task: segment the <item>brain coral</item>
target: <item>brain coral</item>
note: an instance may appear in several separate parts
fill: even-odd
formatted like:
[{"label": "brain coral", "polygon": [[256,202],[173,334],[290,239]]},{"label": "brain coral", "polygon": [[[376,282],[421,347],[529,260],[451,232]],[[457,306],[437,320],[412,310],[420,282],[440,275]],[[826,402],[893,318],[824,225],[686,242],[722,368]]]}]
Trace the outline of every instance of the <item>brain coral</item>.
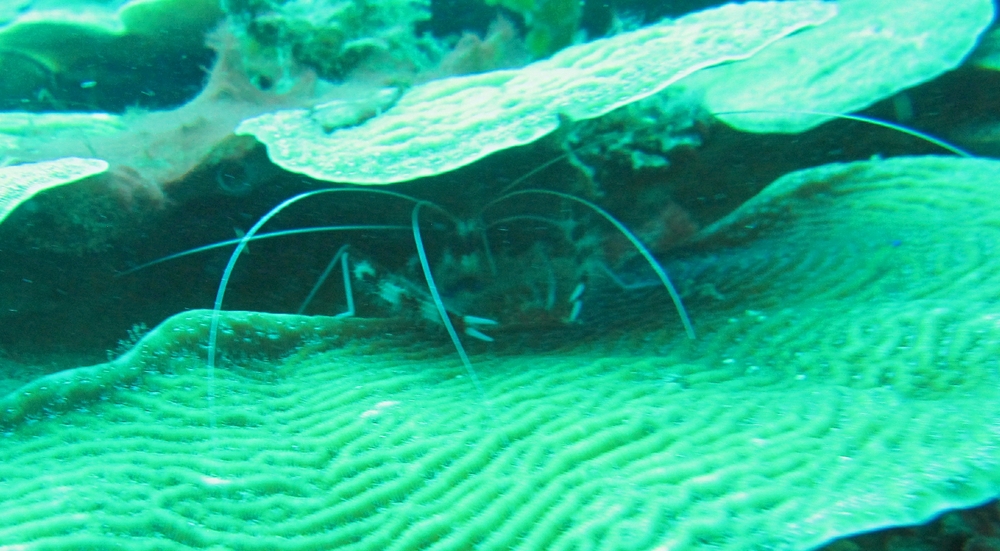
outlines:
[{"label": "brain coral", "polygon": [[229,358],[218,371],[214,429],[209,426],[203,351],[208,315],[198,311],[171,318],[120,360],[41,378],[0,401],[4,440],[0,453],[0,550],[19,549],[539,549],[806,550],[844,534],[927,519],[943,509],[982,502],[1000,491],[1000,385],[996,385],[1000,347],[1000,226],[993,187],[998,161],[928,157],[832,165],[788,175],[702,235],[684,259],[668,267],[682,279],[701,337],[690,342],[678,325],[662,326],[663,303],[625,295],[614,297],[635,314],[559,331],[496,331],[497,342],[472,353],[485,393],[478,396],[442,335],[411,330],[399,322],[227,313],[221,343]]}]

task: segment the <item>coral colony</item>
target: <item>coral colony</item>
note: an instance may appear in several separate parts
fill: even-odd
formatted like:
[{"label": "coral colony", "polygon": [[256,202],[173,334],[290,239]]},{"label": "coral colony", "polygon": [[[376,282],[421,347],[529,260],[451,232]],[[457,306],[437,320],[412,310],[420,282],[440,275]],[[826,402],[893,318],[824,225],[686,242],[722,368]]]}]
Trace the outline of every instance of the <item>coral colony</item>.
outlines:
[{"label": "coral colony", "polygon": [[666,19],[657,5],[520,0],[460,3],[465,18],[422,0],[137,0],[116,6],[18,3],[0,13],[0,59],[10,77],[0,90],[0,372],[0,549],[524,549],[787,551],[920,548],[977,550],[996,547],[1000,485],[1000,261],[997,193],[998,34],[992,0],[797,0],[717,5]]}]

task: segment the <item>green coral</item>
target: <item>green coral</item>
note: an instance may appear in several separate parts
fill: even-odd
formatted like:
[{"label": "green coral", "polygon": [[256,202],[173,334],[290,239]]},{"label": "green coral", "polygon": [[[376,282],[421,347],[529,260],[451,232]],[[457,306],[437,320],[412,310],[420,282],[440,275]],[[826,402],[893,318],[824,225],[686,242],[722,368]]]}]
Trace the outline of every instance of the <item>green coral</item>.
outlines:
[{"label": "green coral", "polygon": [[[838,4],[839,14],[826,24],[791,36],[744,63],[712,69],[687,80],[685,85],[704,91],[706,108],[728,124],[743,131],[798,133],[832,119],[827,113],[839,114],[861,110],[900,91],[930,80],[959,66],[976,46],[979,36],[992,22],[995,10],[993,0],[924,0],[904,2],[893,0],[841,0]],[[822,112],[803,115],[802,111]]]},{"label": "green coral", "polygon": [[649,96],[696,71],[725,62],[748,58],[776,41],[807,26],[822,24],[836,13],[835,6],[821,1],[733,4],[566,49],[549,58],[523,68],[438,80],[407,90],[397,102],[378,115],[346,128],[329,128],[317,117],[324,109],[279,111],[244,121],[235,132],[252,135],[267,146],[270,159],[282,168],[321,180],[368,184],[387,184],[442,173],[473,162],[493,152],[531,142],[555,130],[563,117],[573,120],[591,119]]},{"label": "green coral", "polygon": [[[219,342],[229,359],[218,370],[214,402],[206,396],[203,344],[210,314],[194,311],[171,318],[120,360],[41,378],[1,400],[0,499],[8,513],[0,517],[0,539],[6,546],[53,549],[471,549],[694,549],[806,551],[842,535],[926,520],[946,509],[979,503],[1000,493],[1000,388],[997,383],[1000,342],[1000,226],[994,185],[998,161],[928,157],[831,165],[788,175],[701,236],[686,260],[670,266],[685,284],[701,337],[689,342],[677,323],[663,327],[662,302],[624,295],[612,324],[552,331],[500,329],[490,350],[472,353],[486,396],[477,395],[446,339],[409,329],[401,322],[227,313]],[[698,289],[709,286],[716,291],[698,299]]]},{"label": "green coral", "polygon": [[[6,108],[44,110],[120,110],[139,101],[177,101],[184,96],[174,88],[178,80],[202,77],[200,70],[180,62],[185,59],[196,60],[208,53],[204,48],[204,34],[217,25],[223,15],[217,0],[131,0],[102,4],[94,2],[34,2],[34,9],[25,10],[0,27],[0,59],[6,76],[0,84],[0,100]],[[118,97],[139,88],[156,99],[139,94],[138,98]],[[151,78],[168,65],[172,79]]]},{"label": "green coral", "polygon": [[102,160],[68,157],[60,159],[30,164],[11,166],[0,168],[0,224],[18,207],[40,192],[105,172],[108,168],[108,163]]}]

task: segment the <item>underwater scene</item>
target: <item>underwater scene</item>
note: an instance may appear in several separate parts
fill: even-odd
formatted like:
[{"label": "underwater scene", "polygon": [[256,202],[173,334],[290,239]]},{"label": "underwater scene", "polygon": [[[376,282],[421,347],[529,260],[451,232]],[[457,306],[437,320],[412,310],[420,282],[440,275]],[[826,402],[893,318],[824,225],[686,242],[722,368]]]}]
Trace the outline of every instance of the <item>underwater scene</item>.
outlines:
[{"label": "underwater scene", "polygon": [[1000,551],[1000,111],[1000,31],[995,0],[793,0],[726,3],[708,0],[1,0],[0,25],[0,550],[318,550]]}]

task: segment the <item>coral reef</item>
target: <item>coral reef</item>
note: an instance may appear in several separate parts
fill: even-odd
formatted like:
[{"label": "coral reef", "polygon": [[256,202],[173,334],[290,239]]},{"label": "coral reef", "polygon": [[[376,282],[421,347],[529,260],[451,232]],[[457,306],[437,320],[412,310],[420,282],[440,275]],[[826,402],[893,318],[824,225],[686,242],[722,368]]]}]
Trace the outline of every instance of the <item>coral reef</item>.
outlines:
[{"label": "coral reef", "polygon": [[409,90],[383,114],[333,132],[308,109],[275,112],[244,121],[235,132],[253,136],[266,145],[271,159],[282,168],[320,180],[364,184],[390,184],[440,174],[471,163],[491,153],[535,141],[555,130],[562,120],[583,120],[597,117],[654,94],[701,69],[729,61],[745,59],[795,31],[827,21],[837,13],[833,4],[811,2],[734,4],[574,47],[521,69],[437,80]]},{"label": "coral reef", "polygon": [[[202,92],[191,101],[176,109],[165,111],[134,111],[115,117],[104,114],[52,114],[23,117],[14,114],[5,118],[4,136],[10,145],[4,151],[6,163],[19,163],[71,156],[97,156],[111,165],[108,174],[80,195],[65,196],[56,208],[60,215],[56,223],[22,223],[16,226],[30,234],[36,245],[55,250],[101,250],[163,207],[169,193],[174,201],[194,194],[228,191],[225,179],[218,175],[227,169],[227,160],[244,158],[255,146],[252,140],[232,136],[232,130],[241,120],[259,113],[320,100],[325,89],[308,72],[298,73],[296,86],[282,92],[261,90],[250,83],[234,38],[224,29],[219,29],[209,42],[219,55]],[[254,186],[254,178],[246,178],[240,185]],[[184,188],[175,189],[183,181]]]},{"label": "coral reef", "polygon": [[[195,93],[203,75],[199,64],[210,64],[210,52],[204,46],[204,34],[218,24],[223,14],[216,0],[135,0],[105,3],[64,1],[40,2],[27,2],[0,30],[0,57],[6,76],[0,86],[0,108],[36,111],[103,111],[120,112],[131,106],[141,105],[150,108],[164,108],[179,105]],[[6,8],[18,2],[3,2]]]},{"label": "coral reef", "polygon": [[976,46],[980,34],[990,26],[995,14],[994,0],[964,0],[950,5],[950,9],[941,12],[938,0],[928,0],[924,7],[914,3],[902,4],[889,0],[845,0],[837,3],[839,14],[827,25],[819,26],[785,40],[745,63],[703,72],[687,82],[690,87],[703,91],[706,108],[728,124],[745,131],[799,133],[831,119],[830,115],[861,110],[878,101],[958,67]]},{"label": "coral reef", "polygon": [[[134,0],[110,8],[50,0],[0,7],[0,63],[15,76],[0,85],[0,133],[0,413],[0,549],[619,549],[831,551],[988,551],[998,545],[1000,333],[996,162],[950,146],[946,158],[932,133],[981,156],[995,152],[999,73],[988,67],[992,2],[923,0],[902,4],[875,0],[746,2],[683,15],[700,0],[651,7],[680,17],[639,27],[652,14],[614,12],[613,35],[582,44],[595,3],[502,1],[503,8],[422,1]],[[427,34],[451,8],[486,14],[475,28],[453,24],[450,36]],[[825,111],[747,116],[722,110]]]},{"label": "coral reef", "polygon": [[728,218],[702,232],[686,256],[667,265],[687,285],[714,286],[718,296],[688,295],[698,310],[699,340],[689,341],[676,322],[663,323],[666,301],[649,292],[617,292],[592,299],[606,315],[587,324],[560,329],[496,328],[496,342],[472,351],[485,393],[479,396],[439,331],[415,331],[406,319],[340,319],[238,312],[224,314],[219,344],[226,357],[216,371],[214,396],[205,386],[203,345],[211,315],[203,310],[181,314],[160,325],[116,361],[62,372],[35,381],[0,401],[0,420],[7,434],[0,456],[1,500],[19,507],[0,521],[6,545],[204,547],[246,548],[465,549],[545,549],[591,545],[606,549],[811,549],[839,537],[893,525],[923,522],[952,507],[980,504],[1000,490],[998,389],[997,268],[994,181],[998,161],[921,157],[833,165],[787,175]]}]

